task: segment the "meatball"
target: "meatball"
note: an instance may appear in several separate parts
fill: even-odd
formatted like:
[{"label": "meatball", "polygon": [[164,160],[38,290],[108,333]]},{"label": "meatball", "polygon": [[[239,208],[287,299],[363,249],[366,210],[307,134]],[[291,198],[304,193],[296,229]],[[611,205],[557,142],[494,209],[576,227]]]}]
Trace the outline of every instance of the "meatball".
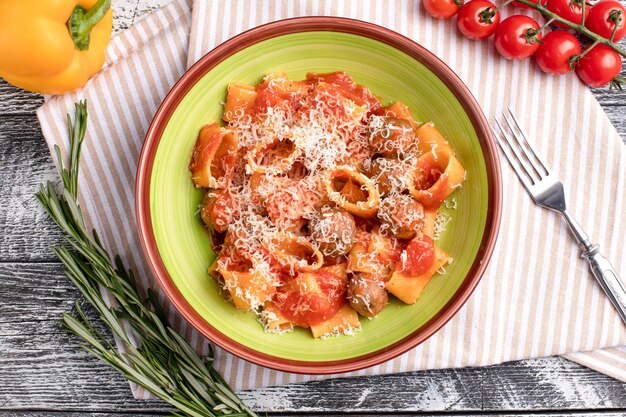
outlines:
[{"label": "meatball", "polygon": [[348,283],[348,299],[352,308],[360,314],[366,317],[374,317],[383,310],[388,302],[388,294],[385,288],[385,284],[383,279],[374,275],[366,273],[358,273],[351,278]]},{"label": "meatball", "polygon": [[398,192],[404,191],[407,187],[407,173],[410,167],[411,166],[395,158],[384,157],[380,157],[373,160],[369,165],[366,174],[376,182],[377,188],[381,196],[385,196],[394,190]]},{"label": "meatball", "polygon": [[402,119],[388,117],[384,117],[381,123],[377,123],[371,124],[369,128],[370,138],[370,144],[373,148],[374,152],[386,156],[396,156],[409,153],[417,143],[416,135],[409,121]]},{"label": "meatball", "polygon": [[319,244],[320,251],[326,256],[339,256],[347,254],[355,243],[356,225],[354,219],[351,214],[343,210],[328,207],[324,207],[318,213],[309,223],[309,229],[311,238]]},{"label": "meatball", "polygon": [[377,215],[381,224],[380,230],[381,232],[399,239],[412,239],[421,228],[423,223],[424,215],[424,211],[423,206],[408,195],[395,195],[384,198],[381,203]]},{"label": "meatball", "polygon": [[219,190],[214,191],[208,191],[205,195],[201,204],[200,215],[205,224],[214,230],[220,233],[226,232],[229,226],[239,214],[240,210],[240,206],[239,201],[227,191]]}]

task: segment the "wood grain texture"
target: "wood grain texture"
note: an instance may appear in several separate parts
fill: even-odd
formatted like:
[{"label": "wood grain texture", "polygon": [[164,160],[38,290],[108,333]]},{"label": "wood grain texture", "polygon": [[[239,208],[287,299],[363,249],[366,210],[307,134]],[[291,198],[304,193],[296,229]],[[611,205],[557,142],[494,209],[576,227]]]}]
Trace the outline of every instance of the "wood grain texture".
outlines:
[{"label": "wood grain texture", "polygon": [[0,116],[7,116],[19,114],[32,114],[44,101],[43,96],[15,88],[4,80],[0,78]]},{"label": "wood grain texture", "polygon": [[[71,311],[79,293],[68,281],[59,264],[0,264],[0,378],[0,409],[40,408],[47,409],[82,409],[94,406],[95,410],[118,409],[126,410],[165,409],[165,404],[133,400],[127,382],[104,364],[99,362],[80,348],[78,340],[63,330],[58,320],[67,312]],[[93,311],[87,310],[93,318]]]},{"label": "wood grain texture", "polygon": [[[619,411],[574,413],[568,412],[562,412],[532,413],[520,412],[504,414],[500,413],[485,412],[475,413],[463,413],[465,414],[443,412],[433,413],[416,412],[370,413],[341,413],[341,417],[377,417],[388,416],[453,417],[461,415],[471,415],[495,417],[564,417],[568,416],[601,417],[624,417],[625,410],[617,410]],[[150,411],[122,413],[113,412],[107,413],[96,413],[80,411],[0,411],[0,417],[133,417],[162,416],[169,415],[169,412]],[[289,413],[269,413],[266,415],[273,416],[289,417],[304,416],[337,415],[333,413],[302,412],[297,414]]]},{"label": "wood grain texture", "polygon": [[287,389],[276,387],[254,391],[254,398],[243,397],[253,408],[280,411],[311,411],[332,409],[337,404],[342,404],[341,410],[356,412],[391,412],[395,411],[452,412],[513,412],[534,410],[623,409],[626,398],[626,385],[560,358],[529,360],[489,367],[426,371],[404,374],[333,380],[291,386]]},{"label": "wood grain texture", "polygon": [[[559,358],[546,358],[487,367],[429,371],[392,375],[330,380],[241,392],[242,399],[256,410],[287,413],[327,411],[369,413],[392,412],[485,412],[588,409],[605,410],[626,409],[626,384]],[[159,401],[138,401],[133,399],[126,381],[80,348],[77,339],[67,334],[57,322],[63,313],[71,311],[78,293],[68,281],[58,263],[0,263],[0,406],[0,410],[49,410],[148,412],[166,411],[169,406]],[[89,316],[93,318],[93,311],[87,309]]]},{"label": "wood grain texture", "polygon": [[[444,412],[440,413],[408,412],[378,413],[343,413],[339,414],[321,413],[268,413],[269,416],[294,417],[299,416],[317,416],[340,415],[344,417],[380,417],[387,416],[452,417],[463,415],[470,415],[494,417],[504,417],[513,415],[517,417],[569,417],[573,416],[596,417],[624,417],[624,409],[619,411],[603,412],[583,412],[579,413],[565,412],[530,413],[520,412],[503,414],[490,412],[470,413],[461,414]],[[0,411],[0,417],[131,417],[164,416],[170,414],[164,411],[160,412],[151,411],[143,412],[130,412],[126,413],[112,412],[107,413],[101,412],[91,413],[93,412],[51,411]]]},{"label": "wood grain texture", "polygon": [[0,247],[0,261],[40,261],[53,259],[50,246],[59,242],[59,230],[47,217],[35,198],[34,193],[38,190],[39,184],[48,180],[56,182],[58,177],[35,115],[22,115],[0,116],[0,188],[1,201],[0,208]]}]

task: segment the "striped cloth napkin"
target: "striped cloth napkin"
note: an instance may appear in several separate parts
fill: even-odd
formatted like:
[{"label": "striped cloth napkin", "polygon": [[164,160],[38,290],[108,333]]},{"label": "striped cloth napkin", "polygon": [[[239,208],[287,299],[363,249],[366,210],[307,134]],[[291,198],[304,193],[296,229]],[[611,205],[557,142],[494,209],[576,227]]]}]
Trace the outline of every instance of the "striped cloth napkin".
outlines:
[{"label": "striped cloth napkin", "polygon": [[[105,68],[80,91],[52,98],[37,111],[47,144],[58,144],[67,155],[65,115],[77,100],[87,98],[90,116],[82,162],[81,205],[90,224],[97,229],[110,253],[118,253],[137,273],[142,290],[148,287],[158,289],[143,258],[137,236],[133,197],[136,163],[150,120],[169,89],[190,65],[215,46],[248,28],[283,18],[307,15],[337,15],[370,21],[404,34],[437,54],[465,81],[491,120],[509,105],[553,168],[565,182],[571,210],[624,277],[626,273],[626,245],[622,237],[626,226],[626,148],[589,90],[571,74],[559,78],[542,75],[531,60],[510,63],[494,54],[492,42],[473,42],[460,37],[451,23],[433,20],[424,14],[417,1],[265,1],[176,0],[112,39]],[[535,207],[507,164],[503,162],[504,214],[498,243],[487,271],[471,299],[442,330],[413,350],[386,363],[347,375],[393,373],[424,369],[487,365],[525,358],[561,355],[626,382],[626,329],[578,255],[578,249],[557,215]],[[323,377],[289,374],[258,367],[217,348],[215,366],[236,390],[307,381]],[[160,291],[159,299],[164,305],[174,326],[199,350],[206,352],[206,341],[174,311]],[[137,397],[146,397],[146,393],[135,387]]]}]

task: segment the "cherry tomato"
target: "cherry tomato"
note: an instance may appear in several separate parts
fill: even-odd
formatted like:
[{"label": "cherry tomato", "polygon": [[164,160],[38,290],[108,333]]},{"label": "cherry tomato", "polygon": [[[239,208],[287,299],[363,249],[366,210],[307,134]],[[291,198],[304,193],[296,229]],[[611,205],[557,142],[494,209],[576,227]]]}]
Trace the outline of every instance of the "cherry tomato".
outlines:
[{"label": "cherry tomato", "polygon": [[457,14],[461,6],[455,2],[459,0],[423,0],[423,5],[428,14],[435,18],[442,19],[448,19]]},{"label": "cherry tomato", "polygon": [[532,38],[532,31],[536,31],[541,26],[533,19],[524,15],[513,15],[502,21],[495,32],[494,41],[497,51],[504,57],[508,59],[523,59],[532,55],[539,46],[537,40],[542,38],[541,33],[534,33],[535,39]]},{"label": "cherry tomato", "polygon": [[537,63],[544,72],[551,74],[565,74],[571,70],[569,59],[573,56],[581,54],[581,47],[579,42],[575,36],[568,32],[561,30],[557,30],[549,33],[542,39],[543,43],[539,45],[535,55]]},{"label": "cherry tomato", "polygon": [[435,259],[434,250],[434,244],[431,238],[425,235],[418,236],[409,242],[405,250],[406,256],[400,271],[412,276],[418,276],[428,271],[433,264]]},{"label": "cherry tomato", "polygon": [[[514,4],[519,7],[523,9],[533,9],[533,8],[523,3],[517,1],[513,1]],[[545,4],[546,0],[529,0],[532,2],[536,4],[540,4],[544,6],[545,6]]]},{"label": "cherry tomato", "polygon": [[621,60],[619,54],[611,48],[602,44],[598,44],[581,58],[577,63],[575,69],[577,76],[587,85],[593,87],[600,87],[605,85],[611,81],[620,73],[622,66]]},{"label": "cherry tomato", "polygon": [[615,34],[614,41],[620,41],[626,34],[626,9],[619,2],[612,0],[603,0],[593,5],[586,21],[585,25],[588,29],[597,34],[606,38],[610,38],[615,27],[615,19],[619,22]]},{"label": "cherry tomato", "polygon": [[486,0],[472,0],[461,7],[457,17],[457,26],[460,32],[467,38],[477,40],[482,39],[486,39],[492,35],[496,29],[500,21],[500,14],[494,4]]},{"label": "cherry tomato", "polygon": [[[578,24],[582,24],[582,15],[583,11],[582,4],[586,2],[586,0],[547,0],[546,8],[563,18],[573,23]],[[590,6],[586,4],[584,10],[586,19],[589,13]],[[569,27],[556,21],[554,25],[564,28],[569,28]]]}]

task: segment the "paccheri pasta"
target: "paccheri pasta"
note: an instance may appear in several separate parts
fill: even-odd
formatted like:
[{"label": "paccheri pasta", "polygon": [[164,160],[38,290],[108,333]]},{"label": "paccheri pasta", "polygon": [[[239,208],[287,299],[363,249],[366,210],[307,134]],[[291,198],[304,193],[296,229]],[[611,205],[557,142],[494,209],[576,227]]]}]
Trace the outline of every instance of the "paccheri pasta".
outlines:
[{"label": "paccheri pasta", "polygon": [[223,116],[225,127],[214,123],[201,128],[189,166],[194,186],[207,190],[199,213],[211,232],[216,258],[208,271],[238,309],[254,311],[269,332],[287,332],[295,326],[310,328],[314,337],[351,333],[360,328],[359,316],[374,317],[387,306],[389,294],[408,304],[415,303],[432,277],[451,257],[434,244],[435,236],[442,228],[438,207],[464,181],[465,172],[453,149],[432,123],[417,124],[407,106],[398,101],[386,107],[366,88],[355,83],[346,72],[325,74],[309,73],[304,81],[295,81],[282,74],[270,74],[256,87],[240,84],[229,84]]}]

